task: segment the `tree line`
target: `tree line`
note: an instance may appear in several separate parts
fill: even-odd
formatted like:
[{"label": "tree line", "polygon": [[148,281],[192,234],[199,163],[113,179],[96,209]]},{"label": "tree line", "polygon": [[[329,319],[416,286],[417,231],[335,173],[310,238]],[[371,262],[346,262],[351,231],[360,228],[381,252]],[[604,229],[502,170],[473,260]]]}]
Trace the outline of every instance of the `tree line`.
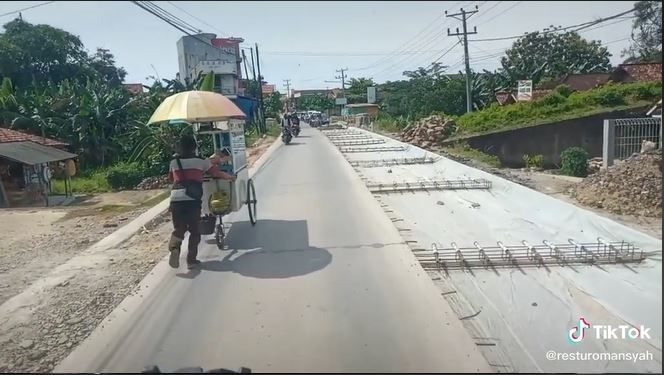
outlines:
[{"label": "tree line", "polygon": [[[514,90],[518,80],[531,80],[536,85],[557,79],[567,74],[606,73],[613,69],[610,62],[611,54],[601,42],[584,39],[578,32],[552,26],[542,31],[529,33],[517,39],[500,60],[500,68],[493,71],[471,71],[471,97],[474,110],[481,110],[496,101],[495,93],[500,90]],[[377,86],[382,112],[389,116],[413,119],[440,112],[450,115],[463,115],[466,111],[465,73],[448,71],[448,67],[438,62],[428,66],[402,72],[405,79],[377,84],[370,78],[362,77],[350,79],[347,97],[349,103],[366,102],[366,87]],[[653,1],[637,1],[634,6],[634,19],[632,23],[631,45],[621,53],[626,63],[641,61],[662,61],[662,3]]]}]

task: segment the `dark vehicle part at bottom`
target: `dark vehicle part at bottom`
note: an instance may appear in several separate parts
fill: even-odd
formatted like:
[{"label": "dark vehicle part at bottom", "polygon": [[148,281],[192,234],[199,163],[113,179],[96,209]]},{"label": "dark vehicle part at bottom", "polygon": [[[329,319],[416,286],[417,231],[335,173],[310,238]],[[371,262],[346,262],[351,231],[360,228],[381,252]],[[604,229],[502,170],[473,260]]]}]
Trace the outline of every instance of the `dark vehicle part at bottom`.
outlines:
[{"label": "dark vehicle part at bottom", "polygon": [[[207,370],[209,371],[205,371],[200,367],[189,367],[185,368],[182,368],[172,372],[173,373],[252,373],[250,368],[242,367],[237,371],[222,368]],[[148,366],[140,373],[164,373],[156,366]]]}]

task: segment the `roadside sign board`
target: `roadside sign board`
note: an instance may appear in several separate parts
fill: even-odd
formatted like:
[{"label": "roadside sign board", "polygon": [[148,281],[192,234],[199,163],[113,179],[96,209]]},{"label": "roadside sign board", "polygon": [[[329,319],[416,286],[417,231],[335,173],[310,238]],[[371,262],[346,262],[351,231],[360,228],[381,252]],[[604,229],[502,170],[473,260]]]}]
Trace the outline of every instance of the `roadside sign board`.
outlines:
[{"label": "roadside sign board", "polygon": [[373,87],[368,87],[367,90],[367,103],[376,103],[376,88],[375,86]]},{"label": "roadside sign board", "polygon": [[336,98],[335,100],[335,104],[338,105],[346,105],[347,103],[347,98],[343,97],[345,98]]},{"label": "roadside sign board", "polygon": [[519,80],[518,83],[517,101],[530,101],[532,98],[532,86],[533,88],[532,80]]}]

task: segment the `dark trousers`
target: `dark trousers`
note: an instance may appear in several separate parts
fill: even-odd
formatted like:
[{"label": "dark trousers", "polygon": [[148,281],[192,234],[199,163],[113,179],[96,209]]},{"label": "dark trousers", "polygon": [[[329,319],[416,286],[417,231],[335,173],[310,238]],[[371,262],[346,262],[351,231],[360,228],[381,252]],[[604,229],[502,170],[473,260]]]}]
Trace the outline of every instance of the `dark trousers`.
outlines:
[{"label": "dark trousers", "polygon": [[174,230],[169,241],[169,250],[179,250],[184,238],[184,236],[187,231],[190,233],[188,244],[187,262],[191,262],[196,260],[199,245],[201,237],[199,226],[201,211],[201,201],[181,201],[179,202],[171,202],[170,208]]}]

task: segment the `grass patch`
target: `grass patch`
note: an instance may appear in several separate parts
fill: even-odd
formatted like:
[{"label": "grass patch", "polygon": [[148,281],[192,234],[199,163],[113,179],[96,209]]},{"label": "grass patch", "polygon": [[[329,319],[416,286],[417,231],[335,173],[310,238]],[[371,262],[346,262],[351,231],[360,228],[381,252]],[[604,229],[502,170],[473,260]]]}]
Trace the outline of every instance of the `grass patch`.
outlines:
[{"label": "grass patch", "polygon": [[[107,180],[107,172],[104,170],[96,170],[98,171],[91,172],[86,175],[74,176],[71,180],[71,188],[74,193],[100,193],[112,191],[111,187]],[[54,179],[52,185],[53,192],[59,194],[65,194],[65,183],[64,179]]]},{"label": "grass patch", "polygon": [[483,163],[492,167],[498,168],[502,167],[499,158],[496,156],[487,154],[479,150],[472,148],[468,144],[464,142],[465,143],[459,143],[449,146],[442,147],[442,151],[450,155],[459,157],[463,157],[467,158]]},{"label": "grass patch", "polygon": [[[250,147],[254,145],[261,137],[261,135],[255,127],[245,131],[245,143],[246,147]],[[266,134],[267,136],[276,137],[280,136],[281,132],[281,126],[272,124],[267,126],[267,130]]]},{"label": "grass patch", "polygon": [[408,124],[408,120],[402,117],[396,118],[386,114],[380,114],[378,118],[373,123],[374,130],[386,133],[400,133]]},{"label": "grass patch", "polygon": [[608,84],[596,89],[586,91],[570,93],[563,85],[549,94],[535,101],[517,103],[505,106],[494,104],[482,110],[462,115],[458,119],[458,132],[456,136],[485,134],[501,130],[512,129],[538,125],[624,109],[637,108],[648,104],[661,97],[661,82]]},{"label": "grass patch", "polygon": [[268,126],[267,131],[267,135],[270,136],[276,137],[280,136],[281,132],[281,127],[278,125],[271,125],[273,126]]},{"label": "grass patch", "polygon": [[69,211],[61,220],[66,220],[77,217],[81,217],[101,215],[110,216],[120,214],[141,208],[150,208],[156,205],[165,199],[170,195],[170,192],[167,190],[156,195],[137,204],[108,204],[98,207],[83,208]]}]

